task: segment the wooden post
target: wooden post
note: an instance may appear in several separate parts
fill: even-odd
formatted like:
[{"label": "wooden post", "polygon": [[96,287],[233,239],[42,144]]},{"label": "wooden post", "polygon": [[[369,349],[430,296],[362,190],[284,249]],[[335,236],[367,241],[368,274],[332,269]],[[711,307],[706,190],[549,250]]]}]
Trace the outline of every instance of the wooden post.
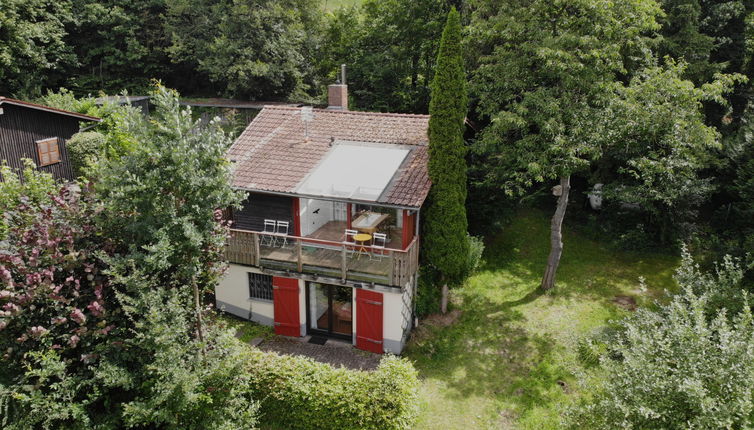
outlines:
[{"label": "wooden post", "polygon": [[260,266],[260,251],[259,234],[255,232],[252,233],[253,243],[253,264],[256,266]]},{"label": "wooden post", "polygon": [[341,263],[342,281],[344,282],[346,281],[347,273],[347,265],[346,246],[342,244],[342,250],[341,248],[342,256]]},{"label": "wooden post", "polygon": [[395,260],[395,256],[396,252],[394,251],[389,251],[389,256],[390,262],[388,276],[388,280],[392,285],[393,283],[393,277]]},{"label": "wooden post", "polygon": [[301,240],[296,239],[297,245],[297,267],[299,272],[303,272],[302,252],[302,247]]}]

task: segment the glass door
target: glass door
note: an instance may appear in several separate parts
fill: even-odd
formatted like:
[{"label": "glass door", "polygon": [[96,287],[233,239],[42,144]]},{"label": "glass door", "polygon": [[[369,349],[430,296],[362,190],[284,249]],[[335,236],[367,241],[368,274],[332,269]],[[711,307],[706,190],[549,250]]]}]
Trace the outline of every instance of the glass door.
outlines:
[{"label": "glass door", "polygon": [[353,315],[352,302],[352,288],[312,282],[307,283],[307,316],[310,333],[319,334],[350,339],[352,335],[352,319]]}]

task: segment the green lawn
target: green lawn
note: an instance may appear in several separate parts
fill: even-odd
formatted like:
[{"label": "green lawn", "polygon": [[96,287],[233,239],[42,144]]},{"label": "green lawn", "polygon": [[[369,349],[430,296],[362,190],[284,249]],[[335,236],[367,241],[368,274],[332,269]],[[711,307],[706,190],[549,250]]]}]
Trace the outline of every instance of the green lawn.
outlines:
[{"label": "green lawn", "polygon": [[[455,295],[454,304],[461,313],[457,322],[446,327],[436,326],[420,328],[405,354],[414,361],[422,379],[421,392],[421,414],[417,429],[520,428],[529,429],[558,428],[560,410],[584,391],[575,375],[586,370],[579,364],[575,350],[579,336],[589,333],[628,312],[612,302],[617,295],[632,296],[641,305],[663,296],[663,290],[673,288],[672,274],[679,258],[658,254],[618,252],[575,234],[565,226],[565,248],[558,275],[557,293],[541,295],[537,289],[548,251],[549,217],[540,211],[526,210],[519,214],[503,232],[488,241],[483,268]],[[649,289],[642,292],[639,281],[643,276]]]}]

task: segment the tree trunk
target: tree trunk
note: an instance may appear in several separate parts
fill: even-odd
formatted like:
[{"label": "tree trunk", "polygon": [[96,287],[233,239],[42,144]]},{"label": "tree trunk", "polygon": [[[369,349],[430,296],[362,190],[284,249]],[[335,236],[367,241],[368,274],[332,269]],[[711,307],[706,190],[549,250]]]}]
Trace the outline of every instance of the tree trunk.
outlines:
[{"label": "tree trunk", "polygon": [[541,284],[541,288],[546,291],[554,288],[556,275],[563,249],[562,236],[562,225],[565,215],[567,207],[570,189],[570,176],[562,176],[560,180],[561,193],[558,199],[556,211],[551,220],[551,249],[548,257],[546,269]]},{"label": "tree trunk", "polygon": [[441,291],[441,313],[446,315],[448,306],[449,298],[449,288],[447,283],[443,283]]},{"label": "tree trunk", "polygon": [[[193,283],[193,289],[196,315],[197,333],[199,340],[203,345],[204,339],[202,321],[201,315],[200,296],[198,285],[197,285],[195,280],[191,283]],[[204,353],[204,346],[202,346],[202,353]]]}]

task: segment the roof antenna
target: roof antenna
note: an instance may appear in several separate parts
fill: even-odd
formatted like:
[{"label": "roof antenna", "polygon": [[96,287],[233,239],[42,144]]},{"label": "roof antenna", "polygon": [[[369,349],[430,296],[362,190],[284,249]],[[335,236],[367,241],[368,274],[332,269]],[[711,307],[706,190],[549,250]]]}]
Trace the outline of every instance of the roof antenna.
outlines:
[{"label": "roof antenna", "polygon": [[304,132],[305,142],[309,142],[309,135],[308,131],[309,127],[309,123],[313,120],[313,111],[312,106],[303,106],[300,111],[301,115],[301,119],[304,125]]}]

